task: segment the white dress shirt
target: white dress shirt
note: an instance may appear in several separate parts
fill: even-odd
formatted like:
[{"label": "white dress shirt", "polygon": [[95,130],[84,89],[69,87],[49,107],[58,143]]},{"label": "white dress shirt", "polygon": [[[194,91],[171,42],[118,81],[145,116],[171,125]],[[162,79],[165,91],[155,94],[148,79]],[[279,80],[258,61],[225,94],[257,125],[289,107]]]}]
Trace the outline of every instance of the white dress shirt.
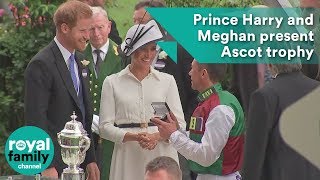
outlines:
[{"label": "white dress shirt", "polygon": [[[100,51],[101,49],[100,54],[100,56],[103,62],[108,52],[110,42],[109,39],[108,39],[106,43],[100,48],[99,49]],[[98,49],[97,48],[94,47],[90,44],[91,45],[92,55],[94,63],[95,65],[97,61],[97,53],[94,51]],[[95,68],[93,68],[96,76],[97,78],[97,74]]]}]

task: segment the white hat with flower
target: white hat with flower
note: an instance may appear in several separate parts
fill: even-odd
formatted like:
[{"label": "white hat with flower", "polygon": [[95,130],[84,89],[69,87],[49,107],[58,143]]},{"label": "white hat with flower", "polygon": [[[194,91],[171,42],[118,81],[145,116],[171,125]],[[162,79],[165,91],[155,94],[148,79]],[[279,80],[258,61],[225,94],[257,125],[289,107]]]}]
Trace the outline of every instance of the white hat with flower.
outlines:
[{"label": "white hat with flower", "polygon": [[121,45],[121,49],[123,53],[127,56],[129,56],[136,50],[146,44],[155,41],[159,40],[163,38],[163,36],[157,24],[153,19],[146,24],[138,24],[131,27],[128,31],[126,35],[125,40]]}]

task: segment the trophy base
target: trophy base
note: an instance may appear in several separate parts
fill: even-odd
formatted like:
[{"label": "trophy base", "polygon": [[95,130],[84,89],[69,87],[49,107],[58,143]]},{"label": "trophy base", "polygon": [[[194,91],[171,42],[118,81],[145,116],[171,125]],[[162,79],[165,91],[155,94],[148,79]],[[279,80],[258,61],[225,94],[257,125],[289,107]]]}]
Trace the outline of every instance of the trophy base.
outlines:
[{"label": "trophy base", "polygon": [[83,169],[79,168],[75,169],[71,168],[66,168],[65,170],[64,168],[61,178],[61,180],[85,180],[85,173],[84,173]]}]

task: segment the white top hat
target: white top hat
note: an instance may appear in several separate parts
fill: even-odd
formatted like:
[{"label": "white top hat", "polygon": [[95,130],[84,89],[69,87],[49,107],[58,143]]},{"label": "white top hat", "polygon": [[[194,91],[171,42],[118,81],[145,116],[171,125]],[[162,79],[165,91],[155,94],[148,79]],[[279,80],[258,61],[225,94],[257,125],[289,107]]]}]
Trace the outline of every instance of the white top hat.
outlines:
[{"label": "white top hat", "polygon": [[121,49],[126,56],[130,56],[133,52],[142,46],[148,43],[153,41],[160,40],[163,36],[157,24],[153,19],[146,24],[138,24],[131,27],[128,31],[126,35],[125,40],[121,45]]}]

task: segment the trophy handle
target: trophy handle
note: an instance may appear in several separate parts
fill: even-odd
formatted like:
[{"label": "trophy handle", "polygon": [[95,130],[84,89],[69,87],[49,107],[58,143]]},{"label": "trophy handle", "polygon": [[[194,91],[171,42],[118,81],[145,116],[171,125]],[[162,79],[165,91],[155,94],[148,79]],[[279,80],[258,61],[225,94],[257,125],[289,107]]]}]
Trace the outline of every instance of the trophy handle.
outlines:
[{"label": "trophy handle", "polygon": [[61,141],[61,137],[60,139],[61,133],[60,131],[58,134],[57,132],[57,140],[60,146],[62,146]]},{"label": "trophy handle", "polygon": [[85,146],[85,148],[81,151],[80,149],[80,153],[83,154],[90,148],[90,138],[89,138],[86,136],[82,136],[82,138],[79,143],[79,145],[81,148],[84,144]]}]

